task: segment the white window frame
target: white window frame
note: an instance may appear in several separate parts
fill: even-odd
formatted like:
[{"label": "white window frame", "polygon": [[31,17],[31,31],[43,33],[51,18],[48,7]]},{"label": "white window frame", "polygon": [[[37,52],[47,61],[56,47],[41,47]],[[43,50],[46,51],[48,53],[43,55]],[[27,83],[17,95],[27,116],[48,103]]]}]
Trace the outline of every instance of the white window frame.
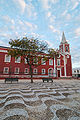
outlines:
[{"label": "white window frame", "polygon": [[[29,69],[27,68],[26,67],[24,71],[25,74],[29,74]],[[26,68],[27,69],[27,73],[26,70]]]},{"label": "white window frame", "polygon": [[[33,71],[34,74],[37,74],[38,72],[37,68],[34,68]],[[36,71],[36,72],[35,73],[35,71]]]},{"label": "white window frame", "polygon": [[[3,73],[8,74],[9,72],[9,67],[5,67],[4,68],[4,69]],[[6,73],[5,70],[7,68],[8,71]]]},{"label": "white window frame", "polygon": [[46,60],[45,62],[44,58],[41,59],[41,64],[44,65],[46,65]]},{"label": "white window frame", "polygon": [[[60,59],[57,59],[57,66],[60,66]],[[59,64],[58,65],[58,63],[59,63]]]},{"label": "white window frame", "polygon": [[[33,64],[38,64],[38,58],[33,58]],[[34,62],[35,61],[37,62]]]},{"label": "white window frame", "polygon": [[53,65],[53,59],[49,59],[49,65]]},{"label": "white window frame", "polygon": [[8,56],[8,54],[5,54],[5,62],[10,62],[11,60],[11,55]]},{"label": "white window frame", "polygon": [[[18,67],[15,67],[15,74],[20,74],[19,73],[20,68]],[[18,68],[18,72],[16,73],[16,69]]]},{"label": "white window frame", "polygon": [[[44,70],[46,69],[42,69],[42,74],[45,74],[46,71]],[[43,73],[43,71],[44,71],[44,72]]]},{"label": "white window frame", "polygon": [[25,57],[25,64],[27,64],[27,61]]},{"label": "white window frame", "polygon": [[15,63],[20,63],[21,59],[20,55],[18,58],[15,58]]}]

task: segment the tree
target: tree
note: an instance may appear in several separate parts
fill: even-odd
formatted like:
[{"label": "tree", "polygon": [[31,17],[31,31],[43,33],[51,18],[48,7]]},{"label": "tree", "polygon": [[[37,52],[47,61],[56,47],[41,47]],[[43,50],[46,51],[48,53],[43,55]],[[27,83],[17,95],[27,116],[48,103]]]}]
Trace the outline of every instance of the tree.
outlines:
[{"label": "tree", "polygon": [[8,55],[10,55],[17,58],[20,56],[23,56],[24,59],[22,60],[24,61],[25,58],[26,59],[28,66],[29,64],[29,69],[31,77],[31,83],[33,83],[33,66],[37,67],[38,66],[42,63],[40,63],[42,57],[41,54],[43,55],[44,62],[48,60],[49,58],[53,58],[55,53],[56,54],[58,53],[53,49],[48,49],[48,44],[44,42],[37,40],[39,39],[30,38],[30,39],[26,37],[21,38],[23,39],[17,39],[13,40],[11,39],[9,43],[10,44],[10,48],[8,50]]}]

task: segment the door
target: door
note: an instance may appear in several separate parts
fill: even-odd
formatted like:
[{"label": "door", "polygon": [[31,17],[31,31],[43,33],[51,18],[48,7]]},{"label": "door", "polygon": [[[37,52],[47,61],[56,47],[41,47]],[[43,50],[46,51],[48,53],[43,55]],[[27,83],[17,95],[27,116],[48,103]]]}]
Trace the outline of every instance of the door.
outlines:
[{"label": "door", "polygon": [[56,71],[58,72],[58,77],[60,77],[60,70]]}]

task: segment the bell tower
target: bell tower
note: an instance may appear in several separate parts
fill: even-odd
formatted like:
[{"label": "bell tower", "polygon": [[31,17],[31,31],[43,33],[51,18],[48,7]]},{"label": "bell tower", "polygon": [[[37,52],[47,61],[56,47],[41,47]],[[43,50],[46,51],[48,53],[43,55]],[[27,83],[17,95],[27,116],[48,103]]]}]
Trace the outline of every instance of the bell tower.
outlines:
[{"label": "bell tower", "polygon": [[67,41],[66,40],[64,33],[63,31],[62,38],[59,48],[61,53],[65,54],[66,52],[66,54],[70,53],[69,45]]},{"label": "bell tower", "polygon": [[61,44],[60,42],[59,50],[61,58],[60,60],[61,64],[61,67],[59,68],[61,71],[61,76],[64,77],[71,77],[72,75],[72,69],[71,58],[69,45],[66,39],[64,32],[63,31],[62,37]]}]

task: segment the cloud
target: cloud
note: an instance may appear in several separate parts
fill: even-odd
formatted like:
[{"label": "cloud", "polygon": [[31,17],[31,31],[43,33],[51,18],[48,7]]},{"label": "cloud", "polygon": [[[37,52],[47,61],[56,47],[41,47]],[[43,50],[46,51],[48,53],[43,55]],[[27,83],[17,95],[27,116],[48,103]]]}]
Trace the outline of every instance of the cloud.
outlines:
[{"label": "cloud", "polygon": [[51,12],[48,12],[47,15],[47,17],[51,17]]},{"label": "cloud", "polygon": [[45,10],[49,10],[47,9],[51,8],[51,5],[56,3],[60,0],[38,0],[41,2],[42,6]]},{"label": "cloud", "polygon": [[54,23],[55,22],[56,16],[53,15],[49,18],[50,22],[50,23]]},{"label": "cloud", "polygon": [[44,35],[39,34],[34,32],[33,31],[30,35],[30,36],[35,38],[42,39],[44,38]]},{"label": "cloud", "polygon": [[35,24],[33,24],[29,22],[25,21],[24,24],[32,30],[35,29],[33,30],[37,29],[37,25]]},{"label": "cloud", "polygon": [[53,45],[50,41],[46,40],[44,40],[48,43],[49,47],[53,48]]},{"label": "cloud", "polygon": [[67,14],[66,17],[67,20],[70,20],[71,19],[71,15],[69,14]]},{"label": "cloud", "polygon": [[60,0],[50,0],[50,2],[55,3],[56,3]]},{"label": "cloud", "polygon": [[15,23],[13,19],[11,19],[7,14],[6,16],[2,16],[2,18],[5,22],[13,24]]},{"label": "cloud", "polygon": [[47,17],[49,22],[52,23],[54,23],[56,18],[56,16],[52,15],[52,14],[49,10],[46,14],[46,18]]},{"label": "cloud", "polygon": [[41,3],[43,8],[46,9],[46,10],[50,8],[49,4],[49,0],[39,0]]},{"label": "cloud", "polygon": [[80,1],[76,0],[71,0],[73,5],[72,10],[76,9],[76,8],[79,4]]},{"label": "cloud", "polygon": [[75,32],[76,36],[78,36],[79,38],[80,34],[80,27],[76,29]]},{"label": "cloud", "polygon": [[52,32],[60,34],[60,31],[56,29],[53,25],[49,25],[49,29],[50,28]]},{"label": "cloud", "polygon": [[23,13],[24,13],[26,5],[25,1],[23,0],[13,0],[13,1],[15,4],[18,9],[19,7],[19,10]]},{"label": "cloud", "polygon": [[62,16],[65,16],[68,11],[66,9],[62,14]]},{"label": "cloud", "polygon": [[14,4],[15,2],[16,8],[18,8],[20,12],[20,13],[24,14],[26,17],[26,14],[29,18],[30,17],[34,16],[35,19],[37,16],[37,12],[35,11],[35,7],[34,6],[31,2],[31,0],[27,1],[27,2],[26,4],[25,0],[13,0]]}]

